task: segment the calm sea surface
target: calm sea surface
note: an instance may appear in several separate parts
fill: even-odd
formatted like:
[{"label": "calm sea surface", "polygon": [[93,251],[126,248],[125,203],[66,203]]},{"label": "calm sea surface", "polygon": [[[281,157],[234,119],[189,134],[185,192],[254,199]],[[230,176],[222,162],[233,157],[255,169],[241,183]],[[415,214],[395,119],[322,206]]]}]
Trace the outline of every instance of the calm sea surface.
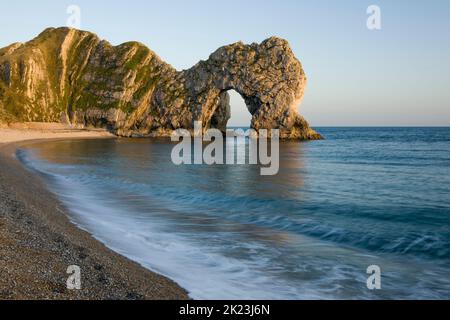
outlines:
[{"label": "calm sea surface", "polygon": [[[303,143],[283,141],[280,145],[280,173],[275,176],[260,176],[260,167],[248,165],[221,166],[191,165],[174,166],[170,158],[173,144],[166,140],[128,140],[88,140],[42,143],[18,151],[17,155],[27,166],[43,175],[49,186],[69,208],[72,220],[114,250],[174,280],[189,291],[192,298],[225,299],[420,299],[450,298],[450,128],[316,128],[327,140]],[[368,291],[366,270],[369,265],[379,265],[382,273],[382,290]]]}]

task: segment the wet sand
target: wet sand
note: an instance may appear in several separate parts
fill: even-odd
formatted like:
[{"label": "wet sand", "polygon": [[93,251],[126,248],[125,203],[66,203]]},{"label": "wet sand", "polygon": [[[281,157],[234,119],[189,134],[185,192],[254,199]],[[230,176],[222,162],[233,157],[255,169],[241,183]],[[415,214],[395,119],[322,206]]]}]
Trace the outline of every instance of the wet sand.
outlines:
[{"label": "wet sand", "polygon": [[[51,193],[46,188],[41,178],[27,170],[15,158],[16,148],[26,144],[41,142],[46,139],[95,138],[107,138],[112,136],[104,131],[94,130],[74,130],[58,126],[54,127],[32,125],[32,128],[0,128],[0,299],[132,299],[188,299],[187,292],[171,280],[150,271],[107,248],[93,237],[70,222],[65,206]],[[67,269],[69,265],[78,265],[81,270],[81,290],[68,290],[66,284],[68,276]]]}]

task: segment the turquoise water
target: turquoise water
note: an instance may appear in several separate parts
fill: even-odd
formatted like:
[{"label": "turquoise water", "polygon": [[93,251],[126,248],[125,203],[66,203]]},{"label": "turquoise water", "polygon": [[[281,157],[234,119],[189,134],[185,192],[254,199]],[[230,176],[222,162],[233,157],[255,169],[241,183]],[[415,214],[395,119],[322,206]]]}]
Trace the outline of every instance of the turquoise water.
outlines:
[{"label": "turquoise water", "polygon": [[[172,278],[189,291],[192,298],[219,299],[431,299],[450,299],[450,128],[316,128],[327,140],[301,143],[284,141],[280,145],[280,173],[275,176],[260,176],[260,167],[248,165],[220,166],[174,166],[169,158],[173,144],[163,139],[143,140],[85,140],[43,143],[18,151],[17,156],[28,166],[44,176],[49,186],[70,209],[71,219],[113,249],[151,269]],[[382,290],[368,290],[366,268],[377,264],[382,270]]]}]

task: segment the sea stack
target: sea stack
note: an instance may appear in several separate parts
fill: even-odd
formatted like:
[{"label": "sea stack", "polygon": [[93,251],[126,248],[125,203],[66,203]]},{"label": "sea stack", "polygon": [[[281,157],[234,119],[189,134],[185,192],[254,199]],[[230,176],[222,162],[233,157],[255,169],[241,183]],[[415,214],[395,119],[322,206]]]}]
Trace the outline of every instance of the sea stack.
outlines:
[{"label": "sea stack", "polygon": [[117,135],[130,137],[167,136],[175,129],[192,129],[195,121],[202,121],[205,130],[211,128],[225,130],[230,114],[228,90],[234,89],[242,96],[252,116],[251,127],[255,129],[280,129],[280,137],[286,139],[312,140],[321,138],[296,111],[304,94],[306,79],[301,63],[295,56],[286,40],[272,37],[259,44],[246,45],[240,42],[219,48],[205,61],[201,61],[188,70],[178,71],[163,61],[153,52],[141,43],[128,42],[115,47],[91,33],[68,28],[49,28],[27,43],[16,43],[0,50],[0,122],[63,122],[78,127],[92,126],[106,128]]}]

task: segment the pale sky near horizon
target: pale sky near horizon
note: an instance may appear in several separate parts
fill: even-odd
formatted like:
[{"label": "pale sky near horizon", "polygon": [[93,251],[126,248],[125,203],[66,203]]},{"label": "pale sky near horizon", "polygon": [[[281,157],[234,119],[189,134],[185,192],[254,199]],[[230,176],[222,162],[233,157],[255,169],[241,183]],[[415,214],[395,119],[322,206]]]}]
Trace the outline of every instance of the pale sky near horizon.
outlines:
[{"label": "pale sky near horizon", "polygon": [[[65,26],[68,16],[66,8],[73,3],[81,8],[81,29],[91,31],[114,44],[135,40],[146,44],[166,61],[178,69],[186,69],[208,56],[220,46],[241,40],[246,43],[259,42],[273,35],[287,39],[303,65],[308,78],[308,85],[300,111],[313,126],[450,126],[450,0],[415,1],[397,0],[317,0],[313,1],[291,0],[230,0],[226,1],[202,0],[183,1],[179,0],[152,1],[146,0],[94,0],[44,0],[38,1],[17,0],[2,4],[2,18],[0,22],[0,47],[30,40],[47,27]],[[246,125],[250,118],[242,100],[233,95],[231,125]],[[367,7],[374,4],[381,8],[381,30],[371,31],[366,27]]]}]

